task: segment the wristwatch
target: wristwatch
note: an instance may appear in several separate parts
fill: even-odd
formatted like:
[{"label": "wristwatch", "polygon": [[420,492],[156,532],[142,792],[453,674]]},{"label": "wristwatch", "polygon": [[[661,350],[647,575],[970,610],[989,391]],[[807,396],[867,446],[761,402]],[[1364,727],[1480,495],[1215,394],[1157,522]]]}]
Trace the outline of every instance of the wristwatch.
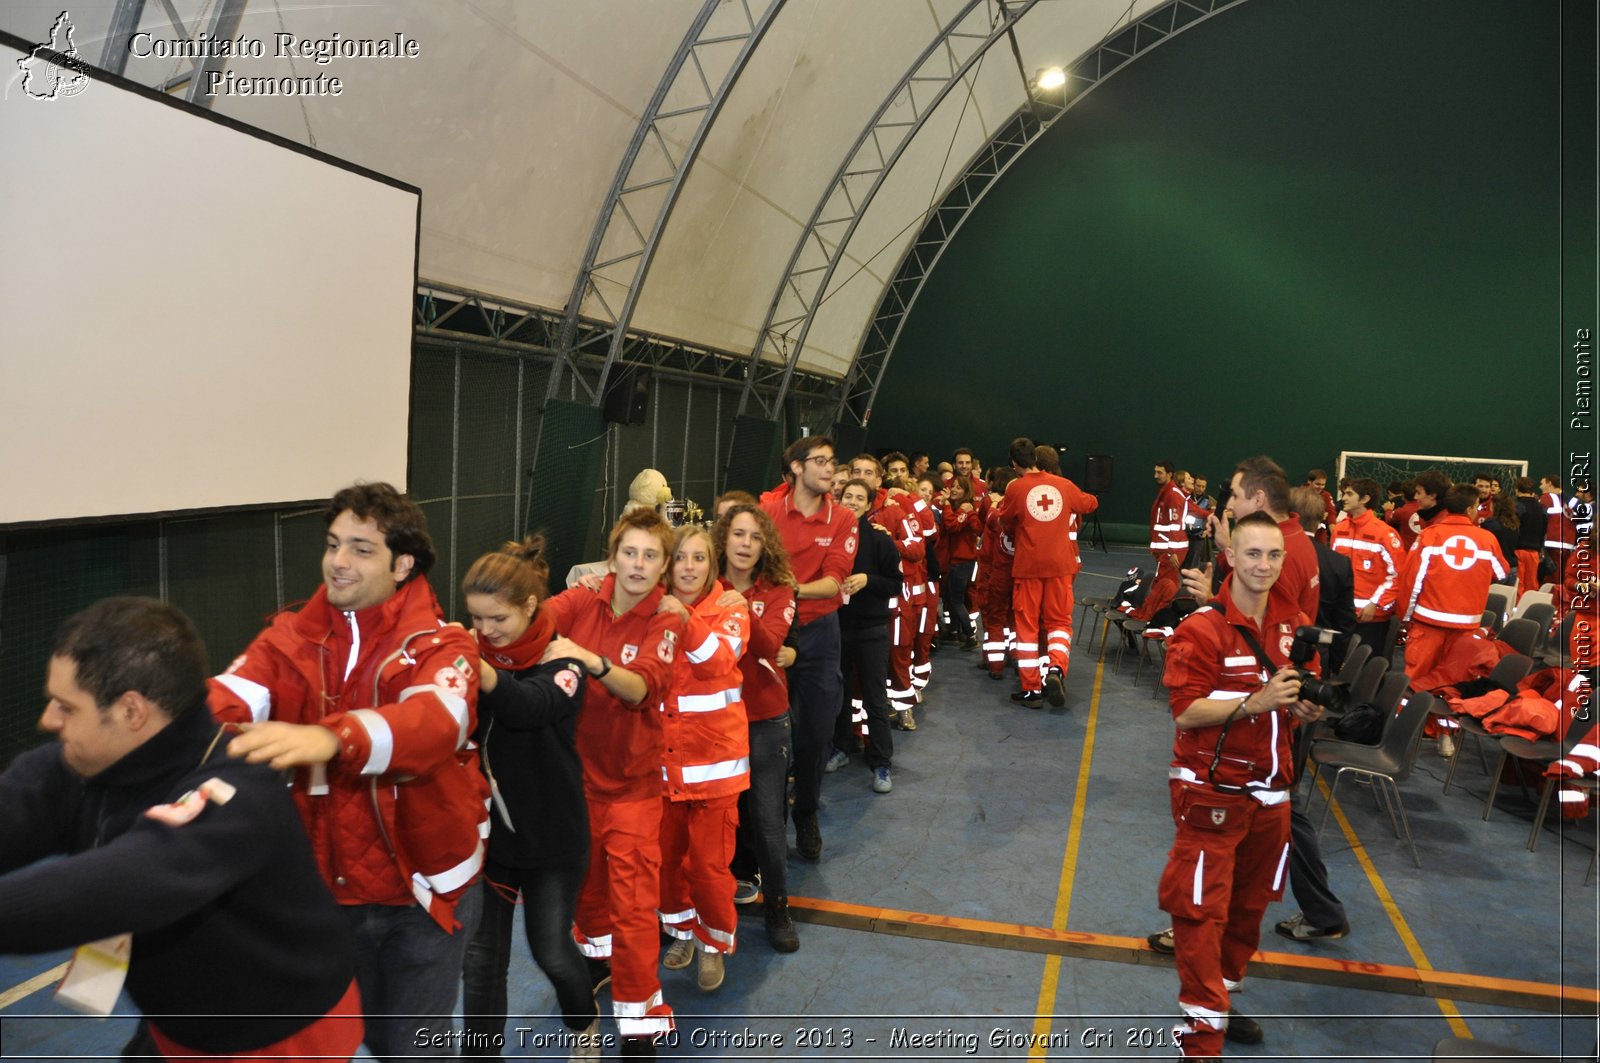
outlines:
[{"label": "wristwatch", "polygon": [[600,671],[591,674],[591,678],[599,679],[608,674],[612,667],[610,660],[604,656],[600,656],[601,666]]}]

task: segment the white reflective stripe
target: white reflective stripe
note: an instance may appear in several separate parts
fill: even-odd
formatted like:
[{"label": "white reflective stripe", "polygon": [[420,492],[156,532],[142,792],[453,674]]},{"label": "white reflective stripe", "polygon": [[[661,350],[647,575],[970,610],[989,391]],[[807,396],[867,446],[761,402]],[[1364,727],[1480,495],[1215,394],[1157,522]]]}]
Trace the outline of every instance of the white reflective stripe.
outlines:
[{"label": "white reflective stripe", "polygon": [[612,936],[608,934],[594,939],[585,938],[580,935],[575,935],[578,947],[585,956],[594,958],[609,959],[612,953]]},{"label": "white reflective stripe", "polygon": [[216,676],[216,680],[245,702],[255,722],[264,722],[270,718],[271,706],[271,691],[262,685],[233,674]]},{"label": "white reflective stripe", "polygon": [[1075,531],[1071,531],[1068,535],[1069,540],[1076,541],[1078,538],[1078,533]]},{"label": "white reflective stripe", "polygon": [[1600,745],[1589,743],[1578,743],[1568,753],[1568,757],[1584,757],[1594,760],[1600,760]]},{"label": "white reflective stripe", "polygon": [[1554,503],[1545,510],[1548,516],[1559,516],[1565,511],[1561,504],[1559,495],[1553,495],[1549,496],[1556,500]]},{"label": "white reflective stripe", "polygon": [[1027,651],[1036,652],[1038,648],[1038,642],[1029,642],[1025,643],[1019,641],[1015,643],[1015,649],[1019,651]]},{"label": "white reflective stripe", "polygon": [[715,653],[717,646],[717,635],[713,632],[695,649],[688,651],[687,656],[691,663],[703,663]]},{"label": "white reflective stripe", "polygon": [[924,584],[925,589],[929,592],[932,593],[936,591],[936,585],[930,581]]},{"label": "white reflective stripe", "polygon": [[662,992],[658,989],[647,1001],[639,1002],[613,1001],[613,1014],[616,1020],[619,1034],[624,1037],[642,1037],[670,1033],[674,1027],[671,1014],[648,1016],[651,1010],[662,1006]]},{"label": "white reflective stripe", "polygon": [[441,686],[433,684],[425,684],[406,688],[401,691],[398,700],[402,702],[416,695],[427,693],[435,695],[443,706],[452,716],[458,727],[457,749],[464,745],[468,737],[470,713],[465,699]]},{"label": "white reflective stripe", "polygon": [[1251,692],[1214,690],[1206,696],[1206,700],[1216,700],[1220,701],[1241,700],[1248,697]]},{"label": "white reflective stripe", "polygon": [[[689,909],[671,913],[661,912],[658,908],[657,913],[662,922],[670,924],[681,923],[696,918],[696,909],[692,907]],[[692,935],[678,935],[685,937]]]},{"label": "white reflective stripe", "polygon": [[749,772],[749,760],[747,756],[706,765],[697,765],[685,766],[682,771],[684,783],[689,784],[731,778]]},{"label": "white reflective stripe", "polygon": [[1192,1019],[1196,1019],[1217,1030],[1225,1029],[1227,1013],[1189,1004],[1180,1000],[1179,1004],[1185,1015]]},{"label": "white reflective stripe", "polygon": [[1274,875],[1272,889],[1276,891],[1281,889],[1284,881],[1284,876],[1289,855],[1289,846],[1286,842],[1284,846]]},{"label": "white reflective stripe", "polygon": [[743,644],[741,640],[733,636],[721,633],[716,636],[727,644],[735,656],[742,656],[744,651]]},{"label": "white reflective stripe", "polygon": [[363,775],[377,775],[387,771],[392,759],[394,744],[393,732],[387,720],[379,713],[371,709],[356,709],[348,714],[361,724],[369,739],[370,751],[369,759],[360,770]]},{"label": "white reflective stripe", "polygon": [[1290,796],[1288,791],[1280,791],[1252,789],[1251,796],[1264,806],[1271,807],[1287,802]]},{"label": "white reflective stripe", "polygon": [[1449,613],[1418,605],[1414,610],[1414,616],[1422,619],[1433,620],[1443,623],[1476,624],[1481,620],[1482,614],[1471,614]]},{"label": "white reflective stripe", "polygon": [[1573,547],[1572,543],[1557,539],[1546,539],[1543,545],[1547,548],[1567,550]]},{"label": "white reflective stripe", "polygon": [[677,699],[677,707],[680,712],[687,713],[708,712],[720,710],[739,702],[742,697],[742,687],[735,687],[730,689],[709,694],[691,695],[679,695]]},{"label": "white reflective stripe", "polygon": [[887,688],[887,695],[892,699],[897,699],[901,700],[911,698],[914,692],[910,687],[904,688],[891,688]]},{"label": "white reflective stripe", "polygon": [[1204,872],[1205,852],[1203,848],[1199,853],[1193,875],[1192,890],[1192,902],[1197,908],[1203,904],[1203,880]]},{"label": "white reflective stripe", "polygon": [[1047,632],[1047,639],[1054,639],[1058,637],[1064,639],[1070,638],[1070,632],[1065,629],[1052,629]]},{"label": "white reflective stripe", "polygon": [[1187,551],[1188,547],[1187,540],[1183,542],[1170,543],[1164,542],[1152,542],[1150,547],[1152,550],[1179,551]]},{"label": "white reflective stripe", "polygon": [[1242,979],[1238,980],[1223,978],[1222,980],[1225,988],[1231,993],[1239,991],[1243,984]]},{"label": "white reflective stripe", "polygon": [[1223,661],[1224,667],[1250,666],[1256,664],[1256,658],[1252,655],[1246,655],[1242,656],[1226,656]]},{"label": "white reflective stripe", "polygon": [[1169,780],[1177,780],[1194,783],[1200,782],[1197,776],[1191,769],[1181,766],[1169,766]]},{"label": "white reflective stripe", "polygon": [[721,931],[707,925],[702,922],[700,928],[705,934],[713,939],[717,944],[727,946],[722,951],[732,951],[735,944],[735,934]]},{"label": "white reflective stripe", "polygon": [[1152,524],[1152,530],[1157,532],[1164,531],[1176,531],[1181,528],[1181,524],[1174,523],[1168,524]]},{"label": "white reflective stripe", "polygon": [[473,854],[454,867],[431,875],[415,872],[412,878],[412,891],[425,908],[429,901],[423,897],[434,893],[447,894],[466,885],[476,876],[483,865],[485,847],[481,839],[476,845]]},{"label": "white reflective stripe", "polygon": [[1563,788],[1558,794],[1558,799],[1563,802],[1575,802],[1586,803],[1588,799],[1588,795],[1585,791]]},{"label": "white reflective stripe", "polygon": [[344,614],[350,627],[352,635],[352,642],[343,677],[347,681],[358,660],[361,640],[359,626],[356,619],[355,613],[347,611]]}]

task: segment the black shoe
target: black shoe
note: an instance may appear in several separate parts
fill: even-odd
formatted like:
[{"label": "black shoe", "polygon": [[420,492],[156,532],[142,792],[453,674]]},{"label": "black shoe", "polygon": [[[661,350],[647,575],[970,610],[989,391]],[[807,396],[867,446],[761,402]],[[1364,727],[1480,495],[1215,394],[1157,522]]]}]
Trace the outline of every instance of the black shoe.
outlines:
[{"label": "black shoe", "polygon": [[790,915],[786,897],[768,898],[765,902],[764,912],[765,926],[769,941],[775,951],[781,953],[792,953],[798,950],[800,944],[797,930]]},{"label": "black shoe", "polygon": [[1045,696],[1042,691],[1017,691],[1010,695],[1012,701],[1036,709],[1042,708]]},{"label": "black shoe", "polygon": [[970,636],[961,643],[962,650],[973,650],[978,648],[979,643],[976,636]]},{"label": "black shoe", "polygon": [[1229,1009],[1228,1024],[1224,1030],[1225,1040],[1240,1044],[1255,1045],[1264,1042],[1264,1032],[1259,1024],[1231,1008]]},{"label": "black shoe", "polygon": [[593,957],[585,957],[592,986],[592,994],[598,998],[599,993],[611,983],[611,973],[609,961]]},{"label": "black shoe", "polygon": [[1174,955],[1175,949],[1172,927],[1149,935],[1145,939],[1153,951],[1167,955]]},{"label": "black shoe", "polygon": [[823,844],[816,812],[802,813],[795,811],[794,818],[796,833],[796,846],[800,855],[807,860],[815,861],[819,859]]},{"label": "black shoe", "polygon": [[1065,706],[1064,677],[1060,668],[1050,668],[1044,680],[1044,690],[1045,696],[1051,706],[1058,708]]}]

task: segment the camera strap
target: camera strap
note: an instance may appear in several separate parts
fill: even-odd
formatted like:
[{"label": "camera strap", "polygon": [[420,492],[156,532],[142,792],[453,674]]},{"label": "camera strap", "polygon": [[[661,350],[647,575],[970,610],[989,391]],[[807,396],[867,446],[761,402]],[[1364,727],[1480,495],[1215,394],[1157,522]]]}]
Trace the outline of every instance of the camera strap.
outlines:
[{"label": "camera strap", "polygon": [[[1228,732],[1235,721],[1231,716],[1221,727],[1214,749],[1212,761],[1208,770],[1208,784],[1223,792],[1232,793],[1249,793],[1251,788],[1234,786],[1217,782],[1215,778],[1215,772],[1221,762]],[[1240,627],[1228,624],[1242,635],[1269,678],[1277,672],[1277,667],[1272,664],[1250,626]]]}]

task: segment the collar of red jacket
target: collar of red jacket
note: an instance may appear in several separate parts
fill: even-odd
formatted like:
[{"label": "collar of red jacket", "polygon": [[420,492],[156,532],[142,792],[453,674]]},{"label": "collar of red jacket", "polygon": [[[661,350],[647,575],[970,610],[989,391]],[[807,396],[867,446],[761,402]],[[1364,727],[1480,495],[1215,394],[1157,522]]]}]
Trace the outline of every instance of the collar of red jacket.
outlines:
[{"label": "collar of red jacket", "polygon": [[[402,626],[409,632],[423,629],[437,624],[441,614],[435,595],[425,577],[417,576],[400,586],[394,594],[383,602],[354,614],[356,624],[365,642],[378,632]],[[328,603],[325,585],[320,587],[296,616],[295,627],[298,634],[311,640],[321,640],[332,630],[343,614]]]},{"label": "collar of red jacket", "polygon": [[[649,592],[626,614],[618,615],[636,615],[646,617],[654,614],[666,589],[659,583]],[[614,573],[610,573],[604,579],[598,594],[609,606],[614,599],[616,578]]]},{"label": "collar of red jacket", "polygon": [[[1269,638],[1277,624],[1286,623],[1293,627],[1301,614],[1298,602],[1290,601],[1286,595],[1277,592],[1276,582],[1268,595],[1266,611],[1259,631]],[[1221,609],[1225,618],[1230,625],[1241,626],[1254,624],[1253,620],[1237,608],[1231,596],[1231,586],[1234,574],[1230,572],[1223,580],[1211,605]],[[1263,637],[1263,646],[1267,645],[1267,638]]]},{"label": "collar of red jacket", "polygon": [[502,647],[493,647],[480,642],[480,653],[496,667],[502,667],[512,671],[522,671],[538,664],[548,644],[556,634],[555,623],[550,614],[540,611],[535,613],[529,626],[519,638]]}]

